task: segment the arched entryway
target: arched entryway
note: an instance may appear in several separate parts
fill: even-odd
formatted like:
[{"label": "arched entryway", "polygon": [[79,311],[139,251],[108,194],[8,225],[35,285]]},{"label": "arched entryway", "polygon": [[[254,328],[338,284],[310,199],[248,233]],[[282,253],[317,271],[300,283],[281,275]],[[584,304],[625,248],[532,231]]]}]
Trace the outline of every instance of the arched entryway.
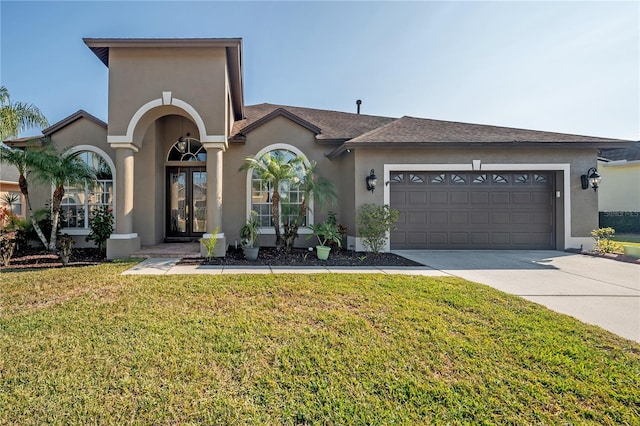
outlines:
[{"label": "arched entryway", "polygon": [[181,241],[201,238],[207,230],[207,190],[206,151],[202,145],[197,139],[186,136],[180,136],[178,140],[172,145],[167,156],[166,179],[166,236],[165,241]]}]

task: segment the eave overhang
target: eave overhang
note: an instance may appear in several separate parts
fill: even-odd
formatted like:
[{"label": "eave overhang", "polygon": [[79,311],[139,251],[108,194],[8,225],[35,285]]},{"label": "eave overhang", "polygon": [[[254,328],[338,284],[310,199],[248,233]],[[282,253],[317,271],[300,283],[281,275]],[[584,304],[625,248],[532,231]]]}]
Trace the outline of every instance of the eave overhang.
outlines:
[{"label": "eave overhang", "polygon": [[387,149],[415,149],[438,148],[452,148],[456,149],[460,148],[481,147],[486,148],[490,147],[495,148],[529,148],[533,147],[540,148],[623,148],[634,143],[633,141],[617,140],[608,140],[604,139],[601,141],[564,141],[560,142],[540,141],[480,141],[476,142],[462,141],[420,142],[353,142],[347,141],[335,149],[325,155],[327,158],[332,159],[336,158],[346,151],[360,148]]},{"label": "eave overhang", "polygon": [[79,119],[83,118],[88,120],[106,129],[108,124],[103,121],[89,113],[83,110],[80,110],[75,113],[63,119],[47,128],[42,131],[43,135],[48,136],[54,133]]},{"label": "eave overhang", "polygon": [[214,47],[225,48],[226,52],[232,98],[235,115],[234,120],[240,120],[244,118],[244,106],[242,56],[242,38],[237,38],[83,38],[84,42],[100,60],[108,67],[109,63],[109,49],[113,47],[124,48],[157,48]]}]

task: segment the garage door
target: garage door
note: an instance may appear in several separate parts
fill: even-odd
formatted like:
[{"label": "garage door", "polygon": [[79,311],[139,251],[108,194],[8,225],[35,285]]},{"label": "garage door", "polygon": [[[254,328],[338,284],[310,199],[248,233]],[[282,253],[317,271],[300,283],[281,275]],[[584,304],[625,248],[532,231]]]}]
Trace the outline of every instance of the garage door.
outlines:
[{"label": "garage door", "polygon": [[555,249],[553,172],[533,172],[391,172],[390,177],[390,205],[401,212],[396,230],[391,233],[391,249]]}]

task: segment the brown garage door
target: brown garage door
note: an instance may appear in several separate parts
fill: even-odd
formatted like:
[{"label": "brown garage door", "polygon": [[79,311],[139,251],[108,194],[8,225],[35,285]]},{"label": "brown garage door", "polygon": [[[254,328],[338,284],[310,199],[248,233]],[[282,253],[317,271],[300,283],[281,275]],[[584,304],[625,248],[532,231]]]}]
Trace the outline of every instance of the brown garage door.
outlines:
[{"label": "brown garage door", "polygon": [[401,212],[396,230],[391,233],[391,249],[555,249],[553,178],[552,172],[391,172],[390,177],[390,205]]}]

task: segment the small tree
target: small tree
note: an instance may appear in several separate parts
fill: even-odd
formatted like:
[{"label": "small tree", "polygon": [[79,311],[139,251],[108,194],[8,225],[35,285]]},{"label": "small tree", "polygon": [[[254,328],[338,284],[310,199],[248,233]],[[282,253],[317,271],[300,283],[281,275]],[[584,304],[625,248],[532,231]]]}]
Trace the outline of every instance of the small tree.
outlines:
[{"label": "small tree", "polygon": [[357,218],[358,232],[362,240],[366,250],[377,254],[381,252],[385,245],[388,238],[388,233],[394,229],[399,216],[399,211],[391,208],[389,205],[379,205],[368,203],[360,206],[357,213]]},{"label": "small tree", "polygon": [[9,209],[5,207],[0,207],[0,263],[5,266],[8,266],[16,245],[17,230],[15,226],[17,219],[14,213]]},{"label": "small tree", "polygon": [[17,169],[19,176],[19,184],[20,190],[24,197],[28,215],[32,226],[42,244],[46,248],[48,244],[47,239],[39,224],[31,205],[28,186],[27,175],[37,168],[39,164],[44,164],[49,157],[47,145],[44,150],[37,149],[29,145],[24,150],[10,148],[0,144],[0,161],[13,166]]},{"label": "small tree", "polygon": [[277,248],[283,247],[284,243],[280,229],[280,187],[281,183],[286,182],[297,184],[300,180],[299,171],[304,165],[302,157],[297,157],[292,159],[288,159],[277,151],[273,151],[264,155],[258,159],[251,157],[245,158],[244,164],[240,167],[240,171],[248,170],[251,174],[255,172],[258,178],[267,182],[272,189],[271,199],[273,224],[276,238],[275,244]]},{"label": "small tree", "polygon": [[45,157],[41,157],[41,161],[34,166],[37,178],[44,183],[48,183],[53,185],[54,189],[52,200],[52,229],[48,245],[48,249],[52,252],[56,251],[57,237],[57,228],[59,223],[60,213],[60,208],[65,192],[64,185],[80,185],[84,186],[90,183],[95,182],[96,178],[95,171],[80,158],[76,153],[72,153],[67,150],[59,154],[54,151],[49,151]]},{"label": "small tree", "polygon": [[85,241],[94,241],[98,247],[99,250],[104,254],[106,250],[106,243],[113,231],[114,218],[111,209],[107,206],[102,206],[94,210],[94,215],[89,219],[90,232]]},{"label": "small tree", "polygon": [[41,111],[35,105],[22,102],[15,102],[11,101],[9,91],[5,86],[0,86],[0,139],[3,141],[9,138],[17,137],[21,131],[34,127],[47,127],[49,124]]},{"label": "small tree", "polygon": [[337,197],[335,185],[332,182],[316,173],[317,165],[316,161],[311,161],[309,166],[305,167],[304,171],[304,175],[298,186],[302,193],[302,197],[301,202],[295,213],[286,215],[287,219],[283,220],[285,247],[288,252],[293,248],[295,240],[298,236],[299,227],[303,225],[309,209],[309,201],[311,197],[316,197],[319,202],[322,206],[330,205],[334,204]]}]

